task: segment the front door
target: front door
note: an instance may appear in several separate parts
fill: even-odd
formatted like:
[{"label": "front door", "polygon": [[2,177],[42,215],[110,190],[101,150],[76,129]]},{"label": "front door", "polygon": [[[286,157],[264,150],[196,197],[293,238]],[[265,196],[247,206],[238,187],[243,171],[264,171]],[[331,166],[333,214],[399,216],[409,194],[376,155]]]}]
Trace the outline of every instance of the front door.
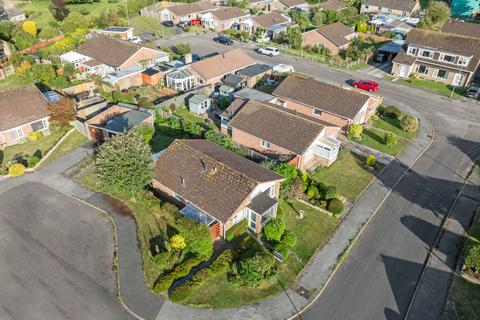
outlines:
[{"label": "front door", "polygon": [[458,73],[456,73],[453,80],[452,84],[456,86],[460,85],[462,78],[462,74]]},{"label": "front door", "polygon": [[406,76],[406,71],[407,67],[404,65],[400,65],[399,68],[399,77],[405,78]]}]

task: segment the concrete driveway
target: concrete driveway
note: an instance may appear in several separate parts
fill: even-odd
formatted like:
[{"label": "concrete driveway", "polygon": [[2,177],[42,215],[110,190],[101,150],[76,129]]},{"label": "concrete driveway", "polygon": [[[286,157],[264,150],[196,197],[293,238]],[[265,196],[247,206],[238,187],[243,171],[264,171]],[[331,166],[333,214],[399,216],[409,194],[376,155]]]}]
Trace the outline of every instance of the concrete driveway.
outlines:
[{"label": "concrete driveway", "polygon": [[0,319],[100,319],[104,320],[131,319],[115,298],[112,267],[113,255],[113,237],[108,220],[98,211],[39,183],[25,183],[17,186],[0,194]]}]

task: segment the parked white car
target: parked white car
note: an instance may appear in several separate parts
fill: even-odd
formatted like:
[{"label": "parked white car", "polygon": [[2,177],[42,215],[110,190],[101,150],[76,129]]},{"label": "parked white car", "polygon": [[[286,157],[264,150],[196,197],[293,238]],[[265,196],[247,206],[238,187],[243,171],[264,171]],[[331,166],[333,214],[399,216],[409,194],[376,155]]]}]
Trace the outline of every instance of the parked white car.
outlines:
[{"label": "parked white car", "polygon": [[285,73],[294,72],[294,70],[293,66],[285,64],[278,64],[274,66],[273,66],[272,70],[277,73]]},{"label": "parked white car", "polygon": [[142,43],[142,39],[140,37],[136,36],[129,38],[128,41],[136,44],[140,44]]},{"label": "parked white car", "polygon": [[280,50],[278,48],[272,47],[263,47],[265,48],[260,48],[258,49],[258,53],[270,56],[275,56],[280,54]]}]

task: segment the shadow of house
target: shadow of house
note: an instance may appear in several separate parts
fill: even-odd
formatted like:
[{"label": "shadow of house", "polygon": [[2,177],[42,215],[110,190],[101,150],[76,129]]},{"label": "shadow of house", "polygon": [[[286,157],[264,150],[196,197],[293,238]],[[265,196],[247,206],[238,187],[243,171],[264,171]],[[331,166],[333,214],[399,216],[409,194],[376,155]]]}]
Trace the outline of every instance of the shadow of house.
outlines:
[{"label": "shadow of house", "polygon": [[456,147],[463,153],[470,158],[470,160],[474,163],[479,163],[480,161],[480,142],[479,142],[468,140],[454,136],[449,136],[447,139],[450,144]]}]

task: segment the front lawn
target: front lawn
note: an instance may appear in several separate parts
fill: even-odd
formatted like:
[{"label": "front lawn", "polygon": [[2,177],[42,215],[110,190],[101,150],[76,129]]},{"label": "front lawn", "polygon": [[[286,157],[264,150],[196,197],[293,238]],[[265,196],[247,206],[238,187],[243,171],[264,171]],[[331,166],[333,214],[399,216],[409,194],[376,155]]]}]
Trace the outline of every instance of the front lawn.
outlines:
[{"label": "front lawn", "polygon": [[88,140],[86,137],[76,130],[67,137],[60,144],[49,156],[41,165],[45,165],[63,156],[84,144],[88,142]]},{"label": "front lawn", "polygon": [[312,178],[317,181],[329,185],[335,186],[337,190],[351,202],[355,201],[361,193],[375,176],[375,172],[367,169],[363,166],[363,160],[359,160],[359,156],[354,155],[345,148],[341,148],[337,160],[329,167],[320,167],[314,171],[311,175]]},{"label": "front lawn", "polygon": [[410,142],[410,140],[405,138],[401,136],[398,136],[398,142],[394,145],[390,147],[385,144],[384,140],[385,132],[374,128],[364,128],[361,141],[357,141],[366,146],[391,155],[394,156],[398,155]]},{"label": "front lawn", "polygon": [[[291,205],[285,201],[281,200],[279,204],[279,216],[282,216],[286,222],[286,228],[297,235],[298,239],[296,244],[292,249],[292,251],[283,263],[277,262],[278,271],[275,277],[268,283],[258,288],[250,288],[233,285],[227,280],[227,272],[222,273],[208,280],[198,287],[192,290],[191,296],[182,303],[190,305],[217,308],[225,308],[250,304],[282,291],[293,284],[298,274],[308,262],[317,249],[322,247],[330,238],[338,226],[340,221],[336,218],[325,214],[311,207],[295,201]],[[304,219],[300,220],[296,218],[298,210],[304,210]],[[252,244],[257,250],[261,250],[255,240],[251,239]]]},{"label": "front lawn", "polygon": [[480,285],[472,283],[465,279],[461,277],[455,276],[453,284],[451,290],[449,294],[449,300],[455,301],[455,306],[460,320],[480,320],[480,315],[479,311],[480,309]]},{"label": "front lawn", "polygon": [[[401,84],[420,89],[428,91],[449,97],[451,96],[452,92],[452,86],[448,85],[438,82],[430,80],[414,79],[399,79],[394,82]],[[465,89],[456,86],[454,93],[453,98],[457,99],[463,97],[465,93]]]},{"label": "front lawn", "polygon": [[396,118],[380,116],[378,120],[372,123],[372,127],[386,131],[390,131],[394,133],[395,135],[400,136],[407,138],[413,138],[416,136],[417,132],[407,132],[401,129],[400,125],[400,121]]},{"label": "front lawn", "polygon": [[134,27],[134,35],[138,35],[144,32],[149,32],[153,31],[156,35],[161,37],[163,34],[163,37],[173,36],[175,33],[173,28],[163,27],[159,20],[152,18],[140,16],[135,17],[130,19],[130,25]]},{"label": "front lawn", "polygon": [[52,126],[50,126],[51,133],[47,137],[47,135],[38,140],[34,141],[28,141],[24,143],[8,147],[3,150],[0,150],[0,164],[5,164],[10,161],[17,159],[22,160],[27,160],[34,155],[42,158],[58,141],[70,128],[63,128]]}]

